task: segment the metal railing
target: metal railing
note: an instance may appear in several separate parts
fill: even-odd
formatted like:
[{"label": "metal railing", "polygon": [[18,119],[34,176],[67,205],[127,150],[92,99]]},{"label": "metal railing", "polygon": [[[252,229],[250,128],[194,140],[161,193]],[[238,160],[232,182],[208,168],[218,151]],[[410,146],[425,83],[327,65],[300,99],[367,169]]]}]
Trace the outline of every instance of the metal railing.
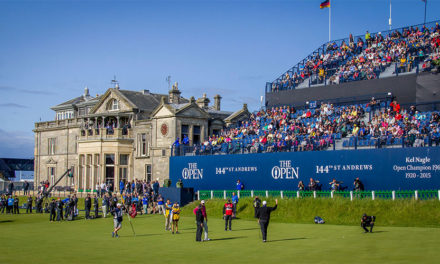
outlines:
[{"label": "metal railing", "polygon": [[440,200],[440,190],[410,190],[374,191],[302,191],[264,190],[266,191],[258,190],[199,190],[197,193],[197,200],[218,199],[227,199],[232,197],[232,193],[235,192],[239,198],[252,197],[256,196],[270,198],[268,197],[292,198],[328,198],[332,199],[336,197],[347,198],[351,200],[360,199],[369,199],[373,200],[378,199],[389,199],[393,200],[400,199],[413,199],[417,200],[438,199]]}]

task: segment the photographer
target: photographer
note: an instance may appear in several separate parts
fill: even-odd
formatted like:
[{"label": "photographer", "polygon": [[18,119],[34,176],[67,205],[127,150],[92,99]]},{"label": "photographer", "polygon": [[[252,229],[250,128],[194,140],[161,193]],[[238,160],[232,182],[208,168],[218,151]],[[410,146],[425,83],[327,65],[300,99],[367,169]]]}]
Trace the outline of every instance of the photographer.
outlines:
[{"label": "photographer", "polygon": [[353,186],[354,184],[354,188],[356,192],[363,191],[364,191],[364,186],[362,182],[360,180],[358,176],[354,181]]},{"label": "photographer", "polygon": [[[374,226],[374,224],[376,217],[374,216],[368,216],[368,215],[364,213],[361,219],[361,226],[365,231],[365,233],[368,233],[369,231],[371,234]],[[370,230],[367,229],[367,227],[370,227]]]}]

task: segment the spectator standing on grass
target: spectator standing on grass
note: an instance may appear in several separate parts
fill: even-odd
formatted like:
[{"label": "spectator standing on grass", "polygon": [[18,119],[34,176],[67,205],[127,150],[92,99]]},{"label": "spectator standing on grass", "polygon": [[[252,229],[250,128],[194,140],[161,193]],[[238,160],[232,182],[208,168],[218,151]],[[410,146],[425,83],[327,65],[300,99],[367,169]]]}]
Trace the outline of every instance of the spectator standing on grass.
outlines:
[{"label": "spectator standing on grass", "polygon": [[49,205],[50,221],[51,222],[55,221],[56,215],[56,204],[55,199],[52,199],[52,200]]},{"label": "spectator standing on grass", "polygon": [[109,199],[108,194],[105,194],[102,201],[102,207],[103,217],[106,218],[109,207],[110,200]]},{"label": "spectator standing on grass", "polygon": [[84,201],[85,209],[85,220],[90,219],[91,202],[91,199],[90,194],[87,194],[87,196]]},{"label": "spectator standing on grass", "polygon": [[94,195],[94,207],[95,219],[98,218],[98,214],[99,202],[97,195]]},{"label": "spectator standing on grass", "polygon": [[143,214],[148,214],[148,198],[147,194],[144,194],[143,198],[142,199],[143,210]]},{"label": "spectator standing on grass", "polygon": [[6,213],[13,214],[13,210],[14,200],[12,197],[12,195],[9,195],[8,199],[7,200],[7,204]]},{"label": "spectator standing on grass", "polygon": [[360,180],[358,176],[353,183],[355,191],[359,192],[360,191],[364,191],[364,186],[362,182]]},{"label": "spectator standing on grass", "polygon": [[122,195],[124,191],[125,185],[124,181],[121,179],[119,183],[119,188],[121,196]]},{"label": "spectator standing on grass", "polygon": [[157,198],[157,205],[158,209],[157,210],[159,214],[165,214],[164,201],[163,197],[159,194]]},{"label": "spectator standing on grass", "polygon": [[2,215],[5,211],[5,209],[7,205],[7,200],[5,195],[3,195],[5,194],[1,195],[0,200],[0,213],[2,213]]},{"label": "spectator standing on grass", "polygon": [[316,181],[312,178],[310,178],[309,185],[308,184],[309,191],[315,191],[317,186]]},{"label": "spectator standing on grass", "polygon": [[57,216],[56,221],[64,220],[63,215],[63,207],[64,203],[62,202],[60,198],[58,198],[56,202],[56,208]]},{"label": "spectator standing on grass", "polygon": [[15,195],[13,207],[14,211],[13,213],[15,214],[19,214],[19,199],[17,195]]},{"label": "spectator standing on grass", "polygon": [[105,183],[106,182],[102,182],[100,187],[101,189],[101,194],[100,192],[101,198],[104,197],[107,191],[107,187]]},{"label": "spectator standing on grass", "polygon": [[271,212],[277,209],[278,200],[276,198],[275,201],[276,205],[273,207],[267,207],[267,202],[265,201],[263,201],[262,206],[263,207],[259,208],[257,216],[258,218],[258,223],[260,224],[260,228],[261,228],[263,242],[266,242],[267,238],[267,229],[269,224]]},{"label": "spectator standing on grass", "polygon": [[27,213],[32,213],[32,207],[33,201],[33,197],[29,194],[27,201],[26,212]]}]

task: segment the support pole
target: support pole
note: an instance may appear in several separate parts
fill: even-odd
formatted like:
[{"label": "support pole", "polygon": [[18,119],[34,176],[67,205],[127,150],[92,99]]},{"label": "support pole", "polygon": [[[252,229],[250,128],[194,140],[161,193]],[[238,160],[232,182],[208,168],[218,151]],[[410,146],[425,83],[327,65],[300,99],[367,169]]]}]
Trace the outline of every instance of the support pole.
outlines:
[{"label": "support pole", "polygon": [[353,201],[353,191],[350,191],[350,200]]},{"label": "support pole", "polygon": [[313,191],[313,197],[316,198],[316,191]]},{"label": "support pole", "polygon": [[395,200],[396,196],[395,198],[395,191],[392,191],[392,200]]},{"label": "support pole", "polygon": [[333,200],[334,196],[334,191],[332,189],[331,193],[331,197]]},{"label": "support pole", "polygon": [[331,6],[330,4],[329,11],[329,43],[331,40]]},{"label": "support pole", "polygon": [[270,197],[269,196],[269,194],[267,190],[266,191],[266,198]]},{"label": "support pole", "polygon": [[418,192],[419,191],[415,190],[415,200],[418,200]]},{"label": "support pole", "polygon": [[213,190],[211,190],[211,199],[213,199]]},{"label": "support pole", "polygon": [[226,190],[224,190],[224,199],[226,200],[227,199]]},{"label": "support pole", "polygon": [[[300,198],[300,191],[297,191],[297,198]],[[439,191],[439,201],[440,199],[440,189]]]},{"label": "support pole", "polygon": [[280,192],[281,199],[283,199],[284,198],[283,191]]},{"label": "support pole", "polygon": [[254,192],[255,191],[251,190],[251,197],[254,197]]},{"label": "support pole", "polygon": [[237,197],[240,198],[240,190],[238,190],[237,193]]},{"label": "support pole", "polygon": [[424,0],[425,4],[424,20],[424,26],[426,23],[426,16],[427,4],[427,0]]},{"label": "support pole", "polygon": [[375,200],[375,191],[372,191],[372,200]]},{"label": "support pole", "polygon": [[197,193],[197,199],[200,200],[200,190],[198,190]]}]

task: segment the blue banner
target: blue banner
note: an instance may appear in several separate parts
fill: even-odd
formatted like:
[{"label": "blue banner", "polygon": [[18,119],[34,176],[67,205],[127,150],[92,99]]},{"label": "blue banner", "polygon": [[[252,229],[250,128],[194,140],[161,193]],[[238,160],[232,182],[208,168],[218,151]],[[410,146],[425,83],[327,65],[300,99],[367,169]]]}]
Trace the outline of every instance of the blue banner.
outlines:
[{"label": "blue banner", "polygon": [[329,184],[334,178],[349,190],[353,189],[354,178],[359,177],[364,184],[366,190],[417,190],[440,189],[440,148],[432,147],[425,148],[397,148],[385,149],[295,152],[252,154],[170,157],[170,177],[173,183],[181,178],[185,187],[192,187],[196,190],[228,190],[235,189],[237,180],[241,181],[247,190],[297,190],[298,182],[302,180],[307,187],[310,178],[317,180],[322,184],[322,190],[329,190]]}]

